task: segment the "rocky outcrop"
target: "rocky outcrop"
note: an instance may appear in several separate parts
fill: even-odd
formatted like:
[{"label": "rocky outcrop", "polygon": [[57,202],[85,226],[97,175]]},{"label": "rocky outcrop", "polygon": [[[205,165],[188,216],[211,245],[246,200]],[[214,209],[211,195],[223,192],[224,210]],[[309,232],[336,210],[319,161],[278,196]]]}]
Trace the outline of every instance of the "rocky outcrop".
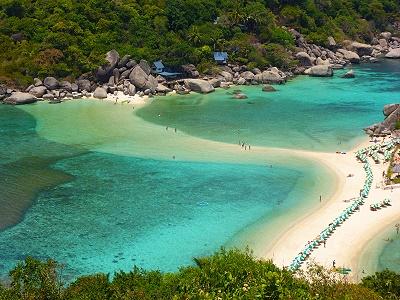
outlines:
[{"label": "rocky outcrop", "polygon": [[353,70],[349,70],[349,71],[342,75],[342,78],[355,78],[355,74]]},{"label": "rocky outcrop", "polygon": [[136,65],[133,69],[129,76],[129,79],[132,84],[133,84],[138,88],[139,88],[143,89],[145,86],[148,79],[148,76],[143,70],[140,66],[141,65]]},{"label": "rocky outcrop", "polygon": [[391,114],[398,108],[399,108],[400,104],[387,104],[389,105],[385,105],[383,109],[383,113],[385,117],[389,116]]},{"label": "rocky outcrop", "polygon": [[304,74],[315,77],[329,77],[333,76],[333,71],[331,67],[327,65],[317,65],[319,66],[314,66],[304,71]]},{"label": "rocky outcrop", "polygon": [[59,83],[57,79],[53,77],[47,77],[45,78],[43,83],[46,88],[50,90],[54,90],[58,88],[59,87]]},{"label": "rocky outcrop", "polygon": [[278,84],[285,82],[285,80],[278,71],[277,73],[276,70],[269,70],[262,72],[262,81],[261,83],[269,84],[273,83]]},{"label": "rocky outcrop", "polygon": [[357,42],[353,42],[352,44],[351,42],[351,49],[355,52],[360,56],[369,56],[372,54],[373,48],[371,45],[361,43]]},{"label": "rocky outcrop", "polygon": [[298,61],[299,61],[300,65],[305,67],[309,67],[313,66],[313,61],[308,53],[304,52],[300,52],[295,55],[295,56]]},{"label": "rocky outcrop", "polygon": [[168,93],[173,91],[169,88],[161,84],[158,84],[156,88],[156,91],[159,93],[163,93],[165,94]]},{"label": "rocky outcrop", "polygon": [[338,49],[338,51],[337,52],[341,54],[343,57],[345,59],[351,62],[356,64],[360,63],[360,58],[358,54],[352,51],[347,50],[343,49]]},{"label": "rocky outcrop", "polygon": [[199,77],[199,73],[196,68],[193,64],[186,64],[181,66],[183,72],[186,77],[193,78],[197,78]]},{"label": "rocky outcrop", "polygon": [[232,82],[233,80],[233,75],[230,73],[226,71],[222,71],[221,70],[220,75],[223,76],[226,82]]},{"label": "rocky outcrop", "polygon": [[117,65],[119,61],[120,58],[118,53],[116,50],[112,50],[106,53],[105,59],[107,63],[99,67],[96,72],[96,78],[101,82],[106,82],[111,75],[114,69]]},{"label": "rocky outcrop", "polygon": [[335,40],[332,36],[329,36],[327,39],[327,43],[328,49],[332,50],[336,50],[337,46],[337,44]]},{"label": "rocky outcrop", "polygon": [[254,81],[255,75],[250,71],[244,71],[246,72],[242,72],[240,75],[240,77],[244,78],[246,81],[250,81],[250,83],[253,79]]},{"label": "rocky outcrop", "polygon": [[389,104],[391,105],[386,105],[383,110],[383,112],[386,117],[384,121],[380,123],[374,124],[364,129],[365,132],[369,135],[380,135],[384,133],[386,131],[392,131],[396,129],[396,124],[400,119],[400,104]]},{"label": "rocky outcrop", "polygon": [[390,50],[385,56],[386,58],[395,59],[399,59],[400,57],[400,48],[395,48],[397,49],[390,49]]},{"label": "rocky outcrop", "polygon": [[36,86],[38,87],[33,87],[33,88],[29,90],[29,93],[34,96],[38,98],[42,98],[45,93],[46,93],[47,89],[45,86]]},{"label": "rocky outcrop", "polygon": [[28,104],[33,103],[37,101],[37,98],[33,95],[29,93],[17,92],[13,92],[11,95],[3,100],[4,103],[9,104],[17,105]]},{"label": "rocky outcrop", "polygon": [[86,79],[81,79],[77,81],[77,83],[79,90],[89,92],[91,92],[91,84],[90,80]]},{"label": "rocky outcrop", "polygon": [[265,92],[274,92],[277,90],[271,85],[266,84],[266,85],[263,86],[262,91]]},{"label": "rocky outcrop", "polygon": [[94,92],[93,95],[93,97],[99,99],[103,99],[107,98],[107,90],[102,87],[97,87]]},{"label": "rocky outcrop", "polygon": [[201,93],[209,93],[214,91],[215,90],[214,88],[208,81],[200,79],[186,79],[184,81],[186,88],[187,88],[193,91]]}]

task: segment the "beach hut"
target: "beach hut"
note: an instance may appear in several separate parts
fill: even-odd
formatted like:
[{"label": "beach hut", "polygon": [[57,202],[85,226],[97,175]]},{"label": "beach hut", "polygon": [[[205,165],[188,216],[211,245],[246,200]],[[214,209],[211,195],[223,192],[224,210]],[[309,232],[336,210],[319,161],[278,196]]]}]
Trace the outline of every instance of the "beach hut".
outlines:
[{"label": "beach hut", "polygon": [[153,72],[158,75],[160,75],[166,78],[175,78],[181,75],[183,73],[175,72],[168,72],[165,67],[161,60],[160,60],[153,63]]},{"label": "beach hut", "polygon": [[215,62],[217,62],[219,64],[227,64],[228,56],[227,52],[214,52],[214,58]]}]

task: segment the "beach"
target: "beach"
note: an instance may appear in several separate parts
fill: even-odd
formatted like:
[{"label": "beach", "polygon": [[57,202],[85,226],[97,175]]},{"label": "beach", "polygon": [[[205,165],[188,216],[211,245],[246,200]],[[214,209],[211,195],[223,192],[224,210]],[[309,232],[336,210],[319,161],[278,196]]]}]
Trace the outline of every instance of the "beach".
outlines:
[{"label": "beach", "polygon": [[[384,231],[400,218],[400,202],[398,201],[400,194],[400,189],[382,189],[382,172],[387,170],[387,164],[378,164],[372,163],[373,181],[371,191],[363,206],[339,227],[335,231],[326,243],[326,248],[322,244],[314,250],[307,261],[313,261],[327,268],[332,268],[334,259],[337,267],[349,268],[353,271],[349,275],[349,280],[358,281],[367,274],[368,262],[360,260],[364,248],[368,245],[369,241]],[[321,203],[315,202],[320,206],[317,210],[305,217],[294,225],[287,231],[270,247],[261,255],[265,258],[271,258],[277,264],[281,266],[288,266],[293,258],[302,250],[307,242],[312,240],[346,208],[350,205],[352,199],[357,198],[365,180],[365,173],[362,167],[362,163],[357,160],[354,153],[358,150],[366,147],[374,143],[367,141],[361,144],[351,151],[345,154],[327,153],[317,153],[303,152],[304,156],[314,159],[327,166],[336,174],[339,184],[335,194],[329,199],[322,199]],[[386,198],[392,199],[391,206],[375,211],[370,211],[370,204],[382,201]],[[348,177],[349,173],[355,176]]]}]

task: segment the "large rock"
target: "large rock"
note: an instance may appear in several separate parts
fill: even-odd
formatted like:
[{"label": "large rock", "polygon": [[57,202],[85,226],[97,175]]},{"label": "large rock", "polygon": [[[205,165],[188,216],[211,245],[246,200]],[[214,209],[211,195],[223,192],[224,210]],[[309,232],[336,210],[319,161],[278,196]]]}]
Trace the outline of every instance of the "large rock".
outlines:
[{"label": "large rock", "polygon": [[233,75],[230,73],[226,71],[221,71],[220,74],[222,76],[225,78],[225,81],[230,82],[232,82],[233,78]]},{"label": "large rock", "polygon": [[221,86],[222,79],[220,78],[211,78],[213,79],[209,80],[209,83],[215,88],[217,88]]},{"label": "large rock", "polygon": [[313,62],[311,57],[305,52],[300,52],[296,54],[296,59],[299,60],[301,66],[303,66],[308,67],[313,66]]},{"label": "large rock", "polygon": [[199,73],[196,68],[193,64],[185,64],[187,65],[182,65],[181,67],[185,75],[191,78],[195,78],[199,77]]},{"label": "large rock", "polygon": [[390,51],[384,56],[387,58],[396,59],[400,58],[400,48],[395,48],[397,49],[390,49]]},{"label": "large rock", "polygon": [[43,82],[38,78],[34,78],[34,84],[35,86],[39,86],[43,85]]},{"label": "large rock", "polygon": [[117,65],[119,61],[120,58],[118,53],[116,50],[112,50],[108,52],[107,51],[105,58],[105,60],[108,62],[102,66],[99,67],[96,73],[96,77],[99,81],[103,82],[107,81],[110,76],[111,76],[112,72]]},{"label": "large rock", "polygon": [[91,92],[92,88],[91,90],[91,82],[87,79],[81,79],[77,81],[77,85],[78,85],[80,91],[82,91]]},{"label": "large rock", "polygon": [[145,89],[150,89],[153,94],[155,92],[158,85],[158,82],[156,78],[151,75],[149,75],[145,84],[144,90]]},{"label": "large rock", "polygon": [[134,96],[136,93],[136,89],[135,85],[134,85],[130,83],[129,84],[127,88],[127,92],[129,96]]},{"label": "large rock", "polygon": [[272,86],[267,84],[263,86],[262,91],[265,92],[274,92],[277,90]]},{"label": "large rock", "polygon": [[343,49],[338,49],[338,52],[342,55],[344,59],[350,61],[351,63],[355,63],[358,64],[360,62],[360,58],[358,54],[352,51],[347,50]]},{"label": "large rock", "polygon": [[266,71],[262,72],[262,83],[279,83],[279,84],[284,82],[285,80],[281,77],[279,73],[274,71]]},{"label": "large rock", "polygon": [[129,61],[131,57],[130,55],[126,55],[118,62],[117,67],[120,68],[125,67],[126,65]]},{"label": "large rock", "polygon": [[349,70],[349,71],[342,75],[342,78],[355,78],[355,74],[353,70]]},{"label": "large rock", "polygon": [[29,90],[29,92],[32,96],[33,95],[38,98],[42,98],[43,96],[46,92],[47,88],[44,86],[37,86],[39,87],[35,87]]},{"label": "large rock", "polygon": [[335,40],[332,36],[329,36],[327,39],[327,45],[329,49],[334,50],[337,48],[337,44]]},{"label": "large rock", "polygon": [[243,72],[239,75],[247,81],[252,81],[254,79],[255,75],[250,71],[247,71]]},{"label": "large rock", "polygon": [[317,65],[319,66],[314,66],[304,71],[304,74],[315,77],[329,77],[333,76],[333,71],[331,67],[327,65]]},{"label": "large rock", "polygon": [[68,92],[72,92],[72,84],[70,82],[66,81],[61,81],[59,85],[60,89],[64,90]]},{"label": "large rock", "polygon": [[105,89],[102,87],[97,87],[94,92],[93,95],[93,97],[99,99],[103,99],[107,98],[107,93],[106,89]]},{"label": "large rock", "polygon": [[141,65],[136,65],[129,75],[129,79],[133,85],[134,84],[136,87],[137,88],[141,89],[145,88],[147,81],[149,76],[146,73],[140,66]]},{"label": "large rock", "polygon": [[384,39],[389,40],[391,38],[392,34],[389,32],[383,32],[380,34],[380,38],[381,37]]},{"label": "large rock", "polygon": [[352,42],[351,45],[352,50],[356,52],[359,56],[369,56],[372,54],[373,48],[371,45],[361,43],[357,42]]},{"label": "large rock", "polygon": [[389,105],[385,105],[383,109],[383,112],[385,116],[388,116],[396,110],[400,105],[400,104],[387,104]]},{"label": "large rock", "polygon": [[171,89],[161,84],[158,84],[156,90],[156,92],[161,93],[168,93],[172,91]]},{"label": "large rock", "polygon": [[29,93],[17,92],[13,92],[10,96],[4,99],[3,102],[7,104],[19,105],[33,103],[37,101],[37,98],[33,95]]},{"label": "large rock", "polygon": [[144,72],[148,75],[150,75],[151,71],[151,68],[149,64],[146,60],[140,60],[139,65]]},{"label": "large rock", "polygon": [[187,79],[183,82],[185,82],[185,86],[189,89],[196,92],[203,93],[209,93],[214,91],[215,90],[214,88],[208,81],[199,79]]},{"label": "large rock", "polygon": [[45,87],[50,90],[53,90],[58,88],[59,87],[59,83],[57,79],[53,77],[46,77],[43,82]]},{"label": "large rock", "polygon": [[386,39],[379,39],[378,42],[380,47],[382,47],[382,50],[386,50],[388,47],[388,43]]},{"label": "large rock", "polygon": [[320,57],[317,57],[316,62],[315,60],[317,66],[318,65],[330,65],[330,64],[329,60],[324,60]]}]

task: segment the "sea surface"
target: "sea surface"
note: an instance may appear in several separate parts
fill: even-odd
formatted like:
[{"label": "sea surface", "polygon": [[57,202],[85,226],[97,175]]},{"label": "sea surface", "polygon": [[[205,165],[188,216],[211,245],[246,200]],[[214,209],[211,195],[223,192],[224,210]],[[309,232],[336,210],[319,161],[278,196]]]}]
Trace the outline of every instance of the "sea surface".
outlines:
[{"label": "sea surface", "polygon": [[[0,277],[4,277],[15,264],[29,255],[43,259],[52,258],[64,264],[64,276],[69,280],[80,275],[97,272],[112,273],[119,270],[129,271],[134,265],[148,269],[171,271],[192,263],[192,257],[212,254],[222,246],[257,247],[258,242],[268,243],[273,236],[264,232],[277,232],[311,209],[321,194],[328,197],[336,186],[330,171],[312,162],[274,151],[267,155],[242,150],[238,142],[243,141],[252,145],[320,151],[349,150],[364,137],[362,128],[382,120],[382,105],[400,101],[400,61],[385,61],[355,68],[356,79],[342,79],[338,70],[333,78],[317,78],[299,77],[282,86],[274,93],[261,92],[261,86],[242,87],[242,91],[249,96],[245,101],[232,99],[231,91],[220,90],[208,95],[171,96],[154,98],[151,104],[141,109],[90,100],[71,101],[56,105],[41,103],[18,107],[0,105]],[[382,251],[381,260],[399,266],[399,257],[389,255],[400,246],[392,242],[391,249]]]}]

